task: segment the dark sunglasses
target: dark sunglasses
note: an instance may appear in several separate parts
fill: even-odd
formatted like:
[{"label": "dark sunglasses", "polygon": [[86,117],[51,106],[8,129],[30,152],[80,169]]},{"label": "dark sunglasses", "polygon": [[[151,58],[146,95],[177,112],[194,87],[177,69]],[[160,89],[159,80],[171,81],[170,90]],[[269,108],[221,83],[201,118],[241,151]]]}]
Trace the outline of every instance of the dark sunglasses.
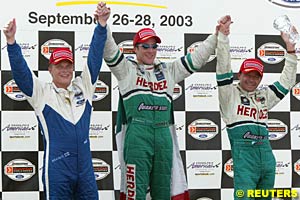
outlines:
[{"label": "dark sunglasses", "polygon": [[142,43],[137,46],[139,46],[143,47],[145,49],[154,48],[152,49],[157,49],[158,45],[156,44],[151,44],[153,45],[150,44]]}]

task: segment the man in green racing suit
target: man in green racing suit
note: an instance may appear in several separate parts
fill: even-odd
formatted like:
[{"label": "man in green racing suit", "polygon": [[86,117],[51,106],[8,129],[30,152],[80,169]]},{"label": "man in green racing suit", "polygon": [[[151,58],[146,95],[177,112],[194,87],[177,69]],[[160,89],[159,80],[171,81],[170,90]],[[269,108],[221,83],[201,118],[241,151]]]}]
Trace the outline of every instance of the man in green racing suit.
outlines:
[{"label": "man in green racing suit", "polygon": [[[118,149],[123,153],[119,154],[120,160],[125,162],[124,166],[121,165],[122,180],[121,181],[121,199],[132,199],[145,200],[148,187],[150,187],[150,192],[152,199],[159,200],[164,200],[168,199],[177,200],[185,200],[189,199],[185,178],[181,179],[181,182],[174,181],[175,176],[174,155],[176,153],[176,158],[180,158],[180,162],[179,166],[183,175],[182,162],[180,157],[179,150],[173,151],[174,144],[178,147],[176,143],[176,137],[171,134],[172,130],[172,118],[173,114],[172,105],[172,97],[175,84],[183,80],[194,72],[200,69],[214,52],[216,47],[217,39],[216,35],[211,35],[197,47],[193,53],[189,53],[181,58],[169,63],[165,63],[155,59],[157,51],[157,44],[162,41],[151,28],[143,28],[136,33],[133,40],[133,46],[136,56],[136,60],[132,60],[126,59],[115,42],[109,30],[104,50],[104,58],[111,71],[117,77],[119,89],[121,106],[119,110],[119,114],[123,107],[123,120],[127,123],[125,135],[120,136],[121,140],[118,144]],[[110,10],[109,8],[100,3],[98,13],[99,17],[104,17],[109,18]]]},{"label": "man in green racing suit", "polygon": [[[227,36],[229,33],[229,27],[232,22],[229,15],[223,22],[220,22],[220,31],[218,35],[217,52],[217,78],[221,116],[226,125],[231,147],[234,166],[234,178],[235,200],[248,199],[254,199],[247,196],[248,191],[257,189],[266,191],[274,188],[275,172],[276,163],[268,137],[268,129],[267,125],[268,117],[268,111],[281,101],[289,91],[296,81],[297,62],[295,54],[295,44],[289,41],[289,35],[285,33],[280,34],[285,43],[288,52],[285,58],[285,65],[279,80],[268,86],[261,89],[257,89],[263,76],[263,63],[258,59],[246,59],[242,64],[238,74],[239,82],[237,85],[233,84],[233,74],[230,62],[229,40]],[[236,194],[242,191],[245,193],[243,197]],[[259,199],[271,199],[271,192],[268,197]]]}]

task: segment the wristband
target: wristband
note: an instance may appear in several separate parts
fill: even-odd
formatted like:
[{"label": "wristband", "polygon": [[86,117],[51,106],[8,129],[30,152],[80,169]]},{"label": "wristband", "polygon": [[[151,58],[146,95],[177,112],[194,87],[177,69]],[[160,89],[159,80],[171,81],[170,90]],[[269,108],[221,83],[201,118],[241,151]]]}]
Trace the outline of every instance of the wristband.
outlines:
[{"label": "wristband", "polygon": [[292,53],[296,53],[296,51],[294,50],[290,51],[288,51],[286,52],[291,54]]}]

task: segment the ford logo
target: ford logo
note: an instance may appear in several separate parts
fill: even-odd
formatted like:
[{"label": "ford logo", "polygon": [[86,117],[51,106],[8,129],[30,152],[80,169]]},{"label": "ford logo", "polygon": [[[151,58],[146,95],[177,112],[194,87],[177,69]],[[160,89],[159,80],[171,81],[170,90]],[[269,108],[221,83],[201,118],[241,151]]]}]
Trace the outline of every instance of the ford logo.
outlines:
[{"label": "ford logo", "polygon": [[299,3],[300,1],[300,0],[284,0],[282,1],[293,3]]},{"label": "ford logo", "polygon": [[205,138],[209,137],[205,134],[202,134],[198,136],[201,138]]},{"label": "ford logo", "polygon": [[270,2],[276,5],[289,8],[300,8],[300,4],[299,6],[300,1],[298,0],[267,0]]},{"label": "ford logo", "polygon": [[269,134],[269,138],[276,138],[278,136],[275,134]]},{"label": "ford logo", "polygon": [[14,176],[17,178],[15,179],[23,179],[24,177],[24,176],[19,174],[19,175]]},{"label": "ford logo", "polygon": [[20,94],[16,94],[15,97],[18,98],[24,98],[24,95]]},{"label": "ford logo", "polygon": [[268,61],[275,61],[277,59],[273,58],[268,58]]}]

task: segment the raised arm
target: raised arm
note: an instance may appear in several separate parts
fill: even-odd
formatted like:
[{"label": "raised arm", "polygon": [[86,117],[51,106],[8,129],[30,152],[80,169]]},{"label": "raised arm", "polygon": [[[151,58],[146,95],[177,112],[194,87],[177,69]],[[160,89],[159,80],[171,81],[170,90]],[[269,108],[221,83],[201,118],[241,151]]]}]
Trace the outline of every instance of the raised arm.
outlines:
[{"label": "raised arm", "polygon": [[217,61],[216,74],[218,87],[220,108],[221,113],[224,117],[223,119],[229,118],[227,117],[229,116],[224,116],[232,109],[230,104],[227,102],[233,102],[229,99],[232,97],[233,83],[233,73],[231,67],[230,51],[229,40],[228,36],[230,33],[230,25],[232,22],[230,16],[226,16],[222,17],[219,21],[219,25],[217,27],[218,31],[218,36],[217,51],[216,49],[217,55]]},{"label": "raised arm", "polygon": [[16,43],[15,36],[17,27],[16,25],[16,21],[17,20],[13,19],[7,23],[3,28],[3,32],[6,38],[8,55],[13,77],[21,91],[26,95],[30,97],[32,96],[33,92],[33,80],[32,73],[27,64],[22,54],[21,47]]},{"label": "raised arm", "polygon": [[[296,81],[297,61],[295,53],[295,46],[296,44],[290,41],[289,36],[290,38],[289,34],[282,32],[281,31],[281,36],[284,41],[286,45],[287,54],[286,55],[285,65],[282,72],[280,79],[280,83],[289,90],[293,87]],[[297,31],[295,27],[294,26],[293,28],[296,33]]]},{"label": "raised arm", "polygon": [[[296,44],[290,41],[289,38],[290,37],[288,33],[281,32],[281,36],[286,45],[287,55],[286,53],[285,60],[285,64],[279,80],[279,81],[275,82],[271,85],[269,87],[269,92],[270,90],[272,91],[268,93],[269,109],[270,109],[275,106],[278,102],[284,98],[284,97],[296,83],[297,62],[297,58],[295,54],[295,46]],[[293,26],[294,32],[297,32],[296,28],[294,27]]]},{"label": "raised arm", "polygon": [[111,12],[110,8],[106,6],[106,4],[102,2],[100,2],[97,8],[97,14],[98,18],[97,18],[99,23],[104,24],[106,25],[107,33],[107,38],[105,43],[104,52],[103,56],[105,61],[113,74],[114,74],[117,79],[117,80],[121,80],[125,78],[127,74],[128,70],[128,68],[126,64],[126,59],[123,54],[120,50],[117,44],[116,44],[109,27],[106,24]]},{"label": "raised arm", "polygon": [[[216,68],[217,78],[218,78],[218,75],[223,75],[221,76],[228,75],[227,79],[229,78],[231,80],[233,76],[231,68],[229,43],[228,35],[230,34],[230,24],[232,23],[231,18],[228,14],[219,20],[219,24],[217,27],[218,31],[217,56],[217,70]],[[217,83],[224,86],[224,83],[220,82]],[[218,79],[218,80],[222,81],[222,79]]]},{"label": "raised arm", "polygon": [[106,22],[110,14],[110,9],[106,9],[104,13],[101,8],[106,5],[104,4],[106,3],[101,2],[99,3],[98,3],[96,11],[95,10],[94,16],[97,20],[98,23],[94,31],[90,45],[87,61],[91,77],[91,83],[94,84],[97,80],[98,75],[102,65],[103,55],[103,51],[105,43],[107,37]]}]

